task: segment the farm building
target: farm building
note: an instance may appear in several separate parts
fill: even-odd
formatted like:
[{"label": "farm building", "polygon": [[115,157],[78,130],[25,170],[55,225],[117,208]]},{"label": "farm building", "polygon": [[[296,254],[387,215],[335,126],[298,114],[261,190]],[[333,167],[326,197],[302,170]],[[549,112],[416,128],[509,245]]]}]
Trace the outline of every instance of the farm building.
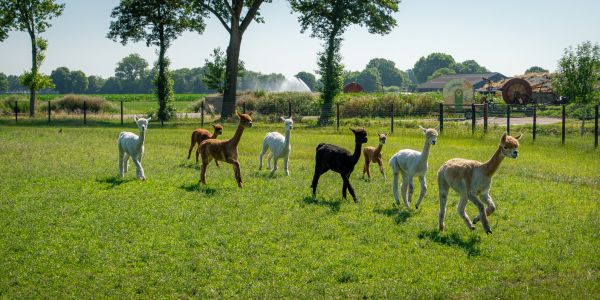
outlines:
[{"label": "farm building", "polygon": [[494,72],[496,73],[470,74],[459,74],[443,75],[421,84],[417,86],[417,92],[438,92],[442,91],[445,84],[451,80],[456,79],[464,79],[470,82],[476,90],[482,87],[486,84],[485,77],[493,82],[496,82],[508,78],[500,73]]},{"label": "farm building", "polygon": [[[531,87],[531,96],[532,100],[538,103],[550,103],[554,102],[558,100],[558,95],[554,91],[552,85],[552,80],[553,74],[547,73],[531,73],[523,75],[517,76],[515,77],[517,78],[523,79],[528,82]],[[496,82],[491,82],[491,89],[486,83],[480,88],[475,90],[481,93],[486,93],[489,91],[493,92],[502,91],[502,88],[506,82],[513,78],[506,78]]]}]

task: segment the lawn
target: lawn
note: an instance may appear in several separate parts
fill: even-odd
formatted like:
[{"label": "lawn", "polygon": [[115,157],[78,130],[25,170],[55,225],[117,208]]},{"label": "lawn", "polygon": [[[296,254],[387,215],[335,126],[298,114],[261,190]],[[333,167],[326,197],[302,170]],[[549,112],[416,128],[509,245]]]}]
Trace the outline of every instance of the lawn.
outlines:
[{"label": "lawn", "polygon": [[[600,152],[591,147],[589,138],[570,137],[567,146],[560,146],[560,138],[540,136],[534,145],[528,135],[523,139],[518,160],[505,159],[494,180],[491,194],[498,208],[490,218],[493,235],[486,235],[478,223],[476,231],[469,231],[455,212],[458,196],[450,193],[445,232],[437,232],[438,201],[435,174],[441,164],[454,156],[485,160],[495,152],[501,132],[497,130],[486,137],[448,132],[441,136],[431,151],[428,176],[429,190],[419,210],[407,210],[393,206],[390,169],[386,163],[387,182],[374,168],[372,181],[361,180],[362,157],[351,179],[361,203],[341,199],[341,180],[335,172],[322,175],[316,201],[309,196],[316,144],[327,141],[352,149],[354,140],[349,130],[317,129],[299,126],[293,131],[289,178],[282,175],[282,166],[274,178],[257,169],[261,141],[267,131],[282,130],[282,125],[260,125],[246,130],[239,146],[244,189],[238,190],[230,164],[210,165],[207,176],[208,186],[198,186],[199,166],[186,159],[192,124],[161,128],[153,122],[148,131],[143,164],[148,181],[137,181],[132,163],[125,180],[118,179],[116,138],[122,127],[28,126],[0,125],[0,298],[191,298],[364,298],[597,298],[600,293],[600,213],[599,209],[600,179],[598,172]],[[385,163],[394,152],[403,148],[421,149],[424,139],[417,128],[398,128],[383,149]],[[368,128],[370,145],[376,145],[375,132],[384,128]],[[236,127],[227,124],[223,138],[231,138]],[[472,204],[466,208],[471,217],[476,213]],[[131,121],[126,130],[137,131]]]}]

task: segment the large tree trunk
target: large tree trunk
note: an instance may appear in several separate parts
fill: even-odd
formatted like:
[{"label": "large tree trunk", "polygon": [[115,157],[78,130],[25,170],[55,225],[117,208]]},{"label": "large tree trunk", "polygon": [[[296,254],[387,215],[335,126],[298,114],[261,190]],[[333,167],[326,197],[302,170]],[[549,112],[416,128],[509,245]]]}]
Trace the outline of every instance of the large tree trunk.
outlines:
[{"label": "large tree trunk", "polygon": [[235,109],[236,101],[237,81],[239,58],[242,36],[238,26],[235,26],[237,20],[235,20],[232,27],[229,45],[227,49],[227,56],[225,78],[225,87],[223,97],[223,103],[222,107],[221,118],[225,119],[233,115]]},{"label": "large tree trunk", "polygon": [[329,123],[333,114],[332,113],[332,106],[334,98],[338,92],[338,76],[334,59],[338,50],[338,44],[336,40],[338,29],[334,28],[333,32],[331,33],[327,43],[326,55],[325,59],[326,65],[323,76],[323,91],[322,95],[323,103],[321,109],[321,114],[318,123],[322,125]]},{"label": "large tree trunk", "polygon": [[[31,78],[36,79],[38,71],[38,64],[37,60],[38,56],[38,50],[36,38],[34,32],[30,32],[31,43],[32,47],[32,59]],[[36,89],[33,79],[30,85],[30,97],[29,116],[34,118],[35,114]]]}]

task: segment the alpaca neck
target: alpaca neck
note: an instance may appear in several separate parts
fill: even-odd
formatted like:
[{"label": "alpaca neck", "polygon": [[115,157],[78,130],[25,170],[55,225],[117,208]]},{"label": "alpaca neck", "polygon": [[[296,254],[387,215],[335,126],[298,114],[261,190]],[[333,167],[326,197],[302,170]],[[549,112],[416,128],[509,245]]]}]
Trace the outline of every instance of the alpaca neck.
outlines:
[{"label": "alpaca neck", "polygon": [[374,156],[376,157],[380,154],[382,150],[383,144],[380,143],[377,148],[376,148],[374,152]]},{"label": "alpaca neck", "polygon": [[355,147],[354,152],[352,156],[352,160],[354,164],[356,164],[360,158],[361,152],[361,146],[362,144],[357,141],[355,143]]},{"label": "alpaca neck", "polygon": [[485,174],[491,177],[496,172],[500,165],[504,157],[502,154],[502,149],[500,145],[497,150],[494,154],[487,162],[483,164],[483,167],[485,171]]},{"label": "alpaca neck", "polygon": [[211,139],[216,139],[218,135],[215,131],[210,138]]},{"label": "alpaca neck", "polygon": [[241,138],[242,134],[244,130],[244,128],[241,124],[239,125],[238,125],[237,129],[234,135],[230,140],[230,143],[235,146],[237,147],[238,144]]},{"label": "alpaca neck", "polygon": [[287,129],[285,132],[285,138],[284,142],[285,148],[288,148],[290,144],[290,142],[291,130]]},{"label": "alpaca neck", "polygon": [[145,139],[146,131],[140,131],[138,142],[138,147],[139,147],[143,146]]},{"label": "alpaca neck", "polygon": [[419,163],[417,164],[422,165],[426,165],[428,160],[428,158],[430,151],[430,143],[429,143],[426,141],[424,145],[423,149],[420,156]]}]

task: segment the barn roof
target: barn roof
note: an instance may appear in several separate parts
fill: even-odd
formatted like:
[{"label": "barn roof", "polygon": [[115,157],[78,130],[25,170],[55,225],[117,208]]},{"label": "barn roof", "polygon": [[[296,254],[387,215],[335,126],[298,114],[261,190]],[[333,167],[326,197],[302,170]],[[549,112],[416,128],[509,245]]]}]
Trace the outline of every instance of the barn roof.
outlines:
[{"label": "barn roof", "polygon": [[464,79],[468,81],[473,85],[475,85],[484,81],[483,77],[488,78],[498,75],[501,75],[501,77],[506,77],[498,72],[493,73],[471,74],[459,74],[443,75],[421,84],[417,86],[417,90],[439,90],[443,89],[444,85],[451,80],[456,79]]}]

